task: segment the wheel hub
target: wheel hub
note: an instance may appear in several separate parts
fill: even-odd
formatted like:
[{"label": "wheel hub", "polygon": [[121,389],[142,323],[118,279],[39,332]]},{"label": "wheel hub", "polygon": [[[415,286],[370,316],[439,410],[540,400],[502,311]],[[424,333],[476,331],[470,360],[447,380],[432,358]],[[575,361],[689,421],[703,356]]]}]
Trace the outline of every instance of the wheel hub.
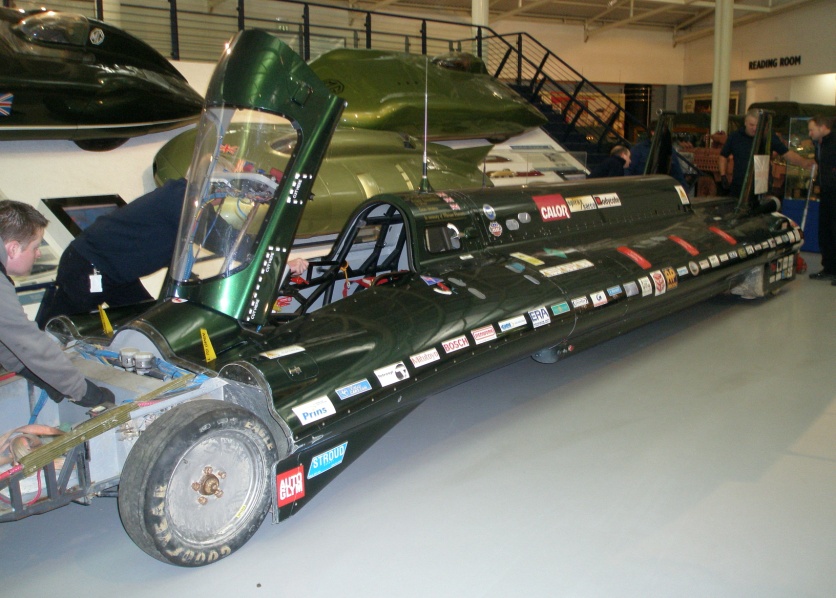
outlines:
[{"label": "wheel hub", "polygon": [[206,466],[203,470],[203,476],[199,481],[193,482],[191,486],[193,490],[199,494],[197,500],[200,505],[206,504],[208,496],[214,496],[220,499],[223,495],[223,491],[220,487],[221,481],[226,478],[226,473],[222,471],[214,473],[212,466]]}]

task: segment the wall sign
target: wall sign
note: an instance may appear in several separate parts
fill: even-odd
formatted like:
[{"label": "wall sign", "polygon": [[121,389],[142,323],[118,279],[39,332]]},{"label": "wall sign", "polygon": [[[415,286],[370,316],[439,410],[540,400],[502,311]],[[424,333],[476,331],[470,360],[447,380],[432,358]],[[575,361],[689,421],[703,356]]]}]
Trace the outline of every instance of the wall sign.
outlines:
[{"label": "wall sign", "polygon": [[749,61],[748,66],[749,70],[756,70],[801,65],[801,55],[797,55],[795,56],[787,56],[779,58],[774,58],[759,60]]}]

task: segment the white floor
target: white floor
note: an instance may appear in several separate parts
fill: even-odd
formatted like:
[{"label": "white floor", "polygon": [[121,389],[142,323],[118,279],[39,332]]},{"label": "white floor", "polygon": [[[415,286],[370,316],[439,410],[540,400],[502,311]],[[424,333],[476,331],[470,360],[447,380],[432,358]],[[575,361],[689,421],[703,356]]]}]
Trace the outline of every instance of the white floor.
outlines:
[{"label": "white floor", "polygon": [[[114,499],[96,499],[91,507],[73,506],[22,521],[0,525],[0,593],[5,596],[132,596],[393,597],[834,597],[836,588],[836,287],[802,277],[777,297],[749,302],[721,297],[549,367],[528,359],[429,399],[294,517],[276,527],[266,523],[248,544],[230,558],[202,569],[180,569],[155,561],[136,548],[122,530]],[[812,271],[818,270],[818,256],[807,256]]]}]

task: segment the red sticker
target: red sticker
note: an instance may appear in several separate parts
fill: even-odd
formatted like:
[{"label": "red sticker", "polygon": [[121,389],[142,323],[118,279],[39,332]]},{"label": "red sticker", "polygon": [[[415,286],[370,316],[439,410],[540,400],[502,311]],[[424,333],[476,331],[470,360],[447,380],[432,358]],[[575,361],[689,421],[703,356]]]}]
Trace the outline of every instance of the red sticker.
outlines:
[{"label": "red sticker", "polygon": [[287,471],[276,476],[277,498],[277,506],[282,507],[304,497],[305,496],[304,473],[303,465],[299,465],[297,468]]},{"label": "red sticker", "polygon": [[567,204],[563,197],[559,194],[549,194],[551,195],[533,196],[532,197],[544,222],[567,219],[571,218],[571,214]]},{"label": "red sticker", "polygon": [[679,237],[674,235],[669,235],[668,239],[676,243],[686,250],[690,255],[695,256],[699,254],[699,250],[685,240]]},{"label": "red sticker", "polygon": [[736,245],[737,241],[731,235],[715,226],[711,226],[709,229],[731,245]]},{"label": "red sticker", "polygon": [[633,250],[626,246],[621,246],[616,249],[624,255],[632,260],[638,265],[642,268],[646,270],[653,266],[652,264],[642,256]]}]

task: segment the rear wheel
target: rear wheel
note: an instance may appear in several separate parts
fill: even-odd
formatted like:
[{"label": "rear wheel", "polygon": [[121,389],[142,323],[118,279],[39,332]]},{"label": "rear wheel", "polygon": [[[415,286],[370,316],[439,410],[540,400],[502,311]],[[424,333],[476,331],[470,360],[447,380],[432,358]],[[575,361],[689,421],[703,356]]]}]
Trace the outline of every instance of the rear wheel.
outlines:
[{"label": "rear wheel", "polygon": [[124,144],[127,140],[127,138],[105,138],[103,139],[82,139],[74,140],[74,143],[80,148],[87,151],[101,152],[112,150]]},{"label": "rear wheel", "polygon": [[119,509],[123,524],[129,536],[142,550],[159,560],[181,566],[202,566],[229,555],[241,546],[255,533],[269,510],[272,496],[270,491],[271,467],[277,460],[277,449],[268,429],[255,415],[236,405],[214,400],[197,400],[177,406],[164,414],[142,434],[128,456],[121,477],[119,491]]}]

